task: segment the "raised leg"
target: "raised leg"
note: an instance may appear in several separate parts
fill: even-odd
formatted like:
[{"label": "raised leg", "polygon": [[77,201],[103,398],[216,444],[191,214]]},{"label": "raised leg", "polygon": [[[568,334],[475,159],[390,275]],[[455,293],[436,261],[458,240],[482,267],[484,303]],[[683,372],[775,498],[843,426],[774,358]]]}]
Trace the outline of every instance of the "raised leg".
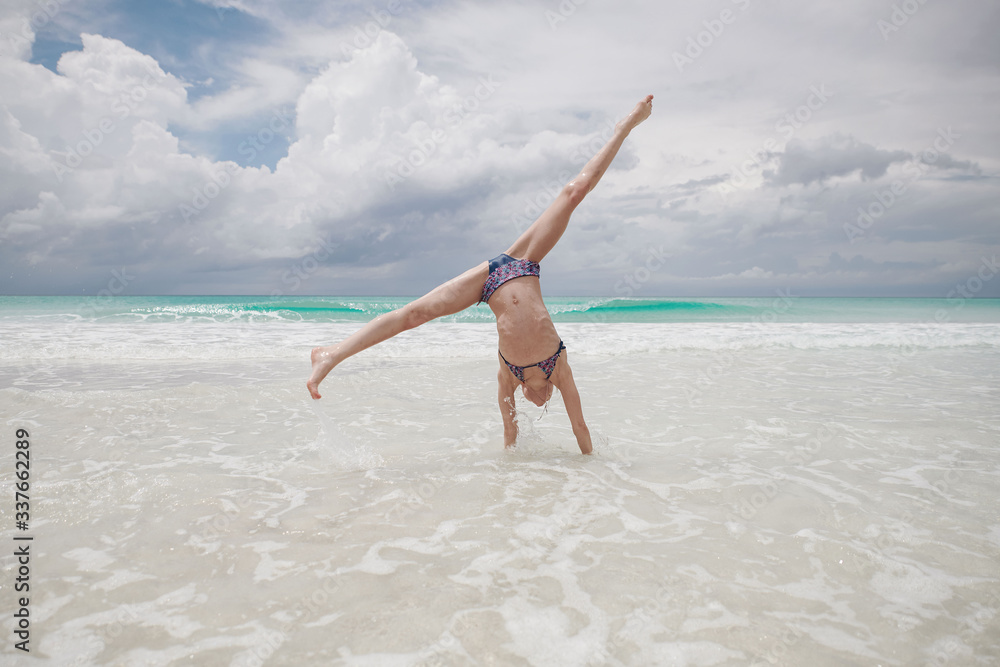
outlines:
[{"label": "raised leg", "polygon": [[618,123],[614,134],[605,146],[586,164],[578,175],[566,185],[550,206],[542,214],[514,243],[506,252],[510,256],[540,262],[555,245],[565,231],[572,213],[582,200],[596,185],[612,162],[628,134],[651,114],[653,96],[649,95],[639,102],[626,118]]},{"label": "raised leg", "polygon": [[307,384],[310,393],[315,400],[321,398],[318,389],[319,384],[334,367],[346,359],[378,343],[433,319],[461,311],[477,303],[482,295],[483,286],[488,276],[488,262],[484,263],[439,286],[427,294],[399,309],[375,318],[342,342],[330,346],[313,348],[311,355],[312,372]]}]

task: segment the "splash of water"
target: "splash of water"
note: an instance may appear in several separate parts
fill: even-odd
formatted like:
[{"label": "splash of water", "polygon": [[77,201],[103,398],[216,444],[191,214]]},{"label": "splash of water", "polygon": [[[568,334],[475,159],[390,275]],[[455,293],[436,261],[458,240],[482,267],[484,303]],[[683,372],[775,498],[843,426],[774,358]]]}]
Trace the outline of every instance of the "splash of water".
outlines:
[{"label": "splash of water", "polygon": [[380,454],[364,444],[347,437],[341,430],[332,417],[320,410],[316,402],[311,402],[311,406],[317,417],[321,426],[320,434],[314,444],[314,448],[330,461],[334,467],[343,470],[367,470],[384,466],[384,459]]}]

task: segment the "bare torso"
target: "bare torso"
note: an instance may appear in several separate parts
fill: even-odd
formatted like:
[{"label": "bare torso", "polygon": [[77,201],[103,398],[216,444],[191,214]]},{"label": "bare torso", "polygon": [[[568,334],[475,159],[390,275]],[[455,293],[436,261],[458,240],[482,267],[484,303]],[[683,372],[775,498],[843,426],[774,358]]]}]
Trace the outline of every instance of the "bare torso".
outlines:
[{"label": "bare torso", "polygon": [[491,296],[488,303],[496,317],[500,351],[509,363],[521,366],[534,364],[550,357],[558,350],[560,339],[542,299],[539,277],[523,276],[503,283]]}]

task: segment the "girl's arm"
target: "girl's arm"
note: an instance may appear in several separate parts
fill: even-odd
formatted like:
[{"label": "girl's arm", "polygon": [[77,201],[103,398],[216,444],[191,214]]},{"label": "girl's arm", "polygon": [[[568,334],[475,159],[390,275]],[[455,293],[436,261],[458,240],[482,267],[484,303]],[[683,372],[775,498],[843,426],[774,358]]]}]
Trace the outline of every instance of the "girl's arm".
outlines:
[{"label": "girl's arm", "polygon": [[516,418],[515,393],[517,385],[510,382],[510,372],[505,368],[501,368],[498,372],[498,401],[504,425],[504,447],[513,447],[518,435],[518,428]]},{"label": "girl's arm", "polygon": [[591,454],[593,449],[590,432],[583,415],[581,399],[571,369],[565,354],[560,359],[556,370],[551,379],[553,383],[561,392],[564,404],[580,449],[583,454]]}]

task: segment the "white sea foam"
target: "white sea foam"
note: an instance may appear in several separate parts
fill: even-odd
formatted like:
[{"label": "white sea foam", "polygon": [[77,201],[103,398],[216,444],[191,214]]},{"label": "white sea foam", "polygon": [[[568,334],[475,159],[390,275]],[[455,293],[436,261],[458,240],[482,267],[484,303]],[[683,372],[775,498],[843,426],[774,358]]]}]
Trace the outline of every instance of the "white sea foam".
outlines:
[{"label": "white sea foam", "polygon": [[[488,325],[444,324],[411,332],[339,366],[323,384],[324,400],[312,402],[305,390],[309,345],[350,332],[356,325],[253,323],[244,328],[208,323],[6,327],[0,342],[0,393],[6,425],[31,431],[34,544],[44,555],[32,581],[39,664],[451,664],[988,664],[998,653],[991,626],[1000,615],[1000,526],[997,521],[1000,352],[995,325],[560,325],[596,445],[595,456],[581,457],[559,395],[539,422],[540,409],[519,400],[525,441],[505,452],[496,400],[496,330]],[[0,519],[10,525],[12,506],[0,504]]]},{"label": "white sea foam", "polygon": [[[313,346],[339,341],[357,330],[360,325],[307,322],[166,323],[32,322],[0,320],[0,361],[23,363],[50,360],[103,361],[130,360],[202,361],[236,359],[301,359]],[[874,349],[899,357],[921,349],[974,347],[1000,349],[1000,324],[873,324],[832,324],[828,323],[782,324],[724,323],[704,324],[615,324],[561,323],[557,328],[573,354],[616,356],[669,351],[682,351],[723,353],[757,349],[801,350]],[[435,323],[400,335],[361,355],[382,358],[480,358],[493,353],[497,345],[496,328],[488,324]]]}]

